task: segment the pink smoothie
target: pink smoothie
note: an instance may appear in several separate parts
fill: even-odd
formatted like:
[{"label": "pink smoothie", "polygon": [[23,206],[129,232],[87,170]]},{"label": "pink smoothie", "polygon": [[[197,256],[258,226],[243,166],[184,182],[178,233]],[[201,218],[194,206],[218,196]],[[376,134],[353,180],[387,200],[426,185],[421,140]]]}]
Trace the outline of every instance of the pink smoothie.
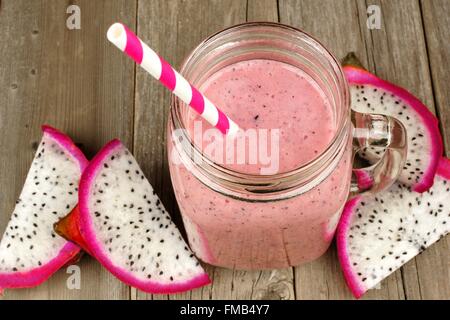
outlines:
[{"label": "pink smoothie", "polygon": [[[335,130],[332,111],[326,98],[309,76],[294,67],[284,63],[270,60],[252,60],[238,63],[229,66],[212,75],[200,88],[211,101],[217,101],[221,109],[244,130],[257,128],[274,129],[279,129],[279,169],[276,173],[289,171],[306,163],[314,158],[324,150],[333,137]],[[232,164],[223,163],[229,168],[237,171],[255,174],[260,174],[261,164],[252,165],[247,158],[247,162],[243,165],[234,160]],[[189,123],[192,137],[193,121],[202,121],[201,117],[192,111]],[[202,125],[203,129],[211,129],[210,125],[203,121]],[[247,150],[247,154],[251,152],[257,153],[257,150]],[[208,139],[203,139],[204,144],[210,143]]]},{"label": "pink smoothie", "polygon": [[[286,200],[267,202],[253,202],[238,200],[216,192],[203,184],[181,165],[171,164],[171,174],[174,188],[192,249],[204,261],[215,265],[245,269],[280,268],[299,264],[320,257],[328,247],[343,205],[348,195],[351,169],[351,152],[349,147],[335,170],[317,186],[305,193]],[[270,60],[250,60],[229,65],[214,74],[201,86],[201,90],[244,130],[252,128],[279,129],[279,164],[277,173],[290,171],[312,160],[325,150],[336,132],[333,111],[326,97],[314,81],[299,69],[284,63]],[[264,166],[260,163],[249,163],[248,159],[243,163],[224,163],[226,167],[241,172],[259,174]],[[202,121],[202,130],[212,128],[196,114],[190,113],[188,117],[188,128],[193,136],[194,121]],[[200,142],[199,147],[205,149],[205,142]]]}]

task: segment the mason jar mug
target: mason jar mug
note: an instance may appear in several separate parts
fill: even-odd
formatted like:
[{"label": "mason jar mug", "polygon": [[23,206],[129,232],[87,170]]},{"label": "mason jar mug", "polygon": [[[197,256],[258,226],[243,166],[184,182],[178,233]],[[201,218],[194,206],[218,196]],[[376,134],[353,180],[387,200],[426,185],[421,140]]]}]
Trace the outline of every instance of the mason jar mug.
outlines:
[{"label": "mason jar mug", "polygon": [[[194,121],[202,121],[176,97],[172,96],[167,141],[171,179],[191,248],[200,259],[212,265],[241,269],[262,269],[294,266],[320,257],[329,246],[348,195],[363,192],[377,192],[390,186],[402,168],[406,151],[405,130],[397,120],[386,116],[357,113],[351,110],[349,88],[339,63],[329,51],[311,36],[295,28],[273,23],[246,23],[229,28],[213,35],[198,45],[185,60],[180,71],[191,83],[202,91],[242,128],[280,126],[278,172],[260,172],[257,164],[250,165],[246,162],[238,166],[222,163],[206,151],[200,140],[194,138]],[[375,165],[353,169],[355,151],[368,146],[384,147],[387,151]]]}]

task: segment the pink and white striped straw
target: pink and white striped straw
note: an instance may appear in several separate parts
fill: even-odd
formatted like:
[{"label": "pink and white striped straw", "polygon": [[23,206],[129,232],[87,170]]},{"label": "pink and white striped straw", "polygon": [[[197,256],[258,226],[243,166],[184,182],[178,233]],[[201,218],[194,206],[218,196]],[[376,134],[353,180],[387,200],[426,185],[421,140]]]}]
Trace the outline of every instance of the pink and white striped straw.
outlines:
[{"label": "pink and white striped straw", "polygon": [[189,105],[202,116],[205,120],[225,134],[235,134],[240,128],[207,98],[194,87],[169,64],[140,39],[128,28],[124,24],[118,23],[114,23],[109,29],[107,33],[107,39],[124,52],[149,73],[158,80],[184,102]]}]

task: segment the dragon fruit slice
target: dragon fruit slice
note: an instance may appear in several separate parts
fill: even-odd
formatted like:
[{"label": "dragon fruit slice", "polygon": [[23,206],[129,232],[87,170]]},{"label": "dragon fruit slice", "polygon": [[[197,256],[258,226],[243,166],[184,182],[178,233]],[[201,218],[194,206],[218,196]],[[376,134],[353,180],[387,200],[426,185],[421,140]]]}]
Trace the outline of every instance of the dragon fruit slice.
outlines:
[{"label": "dragon fruit slice", "polygon": [[402,183],[398,182],[389,189],[376,195],[355,197],[347,203],[337,230],[337,238],[338,254],[346,281],[354,295],[358,298],[408,261],[447,234],[450,230],[450,161],[446,159],[441,159],[433,187],[426,192],[418,194]]},{"label": "dragon fruit slice", "polygon": [[6,288],[20,288],[38,286],[64,265],[74,259],[79,252],[79,247],[56,235],[53,231],[53,224],[75,207],[78,200],[78,183],[82,173],[88,162],[82,153],[66,135],[48,126],[43,126],[43,137],[38,148],[21,193],[0,244],[0,292]]},{"label": "dragon fruit slice", "polygon": [[79,214],[78,223],[80,233],[89,252],[112,273],[122,281],[143,291],[151,293],[174,293],[192,289],[211,283],[208,276],[186,244],[134,158],[119,140],[112,140],[92,160],[81,178],[79,196]]},{"label": "dragon fruit slice", "polygon": [[[364,113],[374,113],[392,116],[400,120],[407,130],[408,142],[408,152],[406,162],[399,180],[412,188],[415,192],[424,192],[432,186],[439,160],[443,152],[443,146],[437,119],[427,108],[424,104],[406,90],[379,78],[364,69],[352,52],[343,60],[344,70],[350,86],[352,109]],[[360,155],[372,162],[376,161],[385,150],[375,147],[364,149]]]}]

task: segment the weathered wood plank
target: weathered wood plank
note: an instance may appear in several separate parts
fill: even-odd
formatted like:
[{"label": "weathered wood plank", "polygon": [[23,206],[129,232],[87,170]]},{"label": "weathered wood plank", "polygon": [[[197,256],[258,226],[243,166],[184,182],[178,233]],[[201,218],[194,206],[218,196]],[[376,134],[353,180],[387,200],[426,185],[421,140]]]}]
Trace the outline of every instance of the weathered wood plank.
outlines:
[{"label": "weathered wood plank", "polygon": [[[0,231],[4,230],[35,151],[32,146],[41,139],[40,125],[45,122],[65,131],[84,146],[85,150],[90,157],[109,139],[119,136],[127,145],[131,143],[134,85],[133,64],[105,42],[105,30],[115,20],[121,20],[133,26],[135,22],[135,1],[124,0],[104,1],[81,0],[76,2],[81,10],[81,30],[67,30],[66,25],[68,2],[47,0],[37,1],[15,0],[2,0],[0,11],[0,126],[1,130],[0,145],[3,151],[0,155],[0,183],[3,187],[0,193]],[[91,258],[85,257],[80,264],[81,270],[81,290],[68,290],[65,283],[68,276],[64,268],[39,288],[6,292],[5,299],[128,299],[130,289],[118,281]]]},{"label": "weathered wood plank", "polygon": [[278,22],[278,5],[276,0],[247,0],[247,13],[246,19],[248,22],[255,21],[265,21]]},{"label": "weathered wood plank", "polygon": [[[425,34],[433,88],[435,105],[440,121],[444,140],[446,148],[446,155],[450,157],[450,93],[449,89],[450,77],[448,70],[448,66],[450,63],[450,44],[448,40],[448,35],[450,32],[450,1],[438,0],[436,1],[422,1],[421,3]],[[450,237],[448,236],[443,240],[433,246],[416,259],[421,295],[423,299],[449,299],[450,295]]]},{"label": "weathered wood plank", "polygon": [[450,43],[448,40],[448,35],[450,31],[450,2],[445,0],[425,1],[422,0],[421,3],[424,27],[432,78],[436,108],[439,115],[444,139],[447,150],[447,156],[450,156],[449,147],[450,149],[450,89],[449,91],[450,76],[448,69],[450,62]]},{"label": "weathered wood plank", "polygon": [[[346,1],[318,1],[310,0],[306,1],[282,0],[280,4],[280,21],[300,28],[311,34],[318,39],[340,59],[349,51],[355,51],[363,63],[367,63],[366,35],[363,29],[365,28],[366,11],[364,2]],[[351,295],[345,284],[336,255],[336,249],[332,247],[323,257],[316,261],[295,268],[295,287],[297,299],[349,299]],[[373,290],[367,294],[365,298],[378,299],[403,299],[403,292],[400,272],[399,271],[382,284],[380,290]],[[363,14],[360,14],[359,9],[364,9]]]},{"label": "weathered wood plank", "polygon": [[[139,35],[174,65],[179,65],[184,57],[203,39],[211,33],[232,25],[246,21],[246,14],[258,20],[277,20],[276,9],[276,1],[271,1],[271,10],[257,8],[253,3],[247,12],[247,1],[161,1],[139,2],[138,23]],[[168,112],[170,95],[166,90],[153,80],[148,77],[141,69],[137,71],[136,91],[135,152],[137,158],[143,164],[143,168],[150,178],[151,182],[176,221],[180,222],[178,210],[170,182],[165,144],[165,128]],[[208,287],[168,297],[172,299],[214,299],[268,297],[274,292],[279,292],[278,297],[286,297],[293,298],[292,270],[277,271],[273,274],[269,272],[243,272],[205,266],[214,283]],[[138,299],[146,299],[151,297],[136,291],[132,296]],[[153,299],[167,299],[167,296],[153,295]]]},{"label": "weathered wood plank", "polygon": [[362,57],[363,63],[365,63],[365,48],[363,36],[360,31],[359,24],[359,18],[357,8],[353,0],[336,1],[328,0],[317,1],[311,0],[295,1],[297,0],[280,0],[279,4],[280,18],[280,22],[288,24],[306,31],[310,33],[334,53],[337,58],[342,58],[350,51],[355,51],[357,55]]}]

